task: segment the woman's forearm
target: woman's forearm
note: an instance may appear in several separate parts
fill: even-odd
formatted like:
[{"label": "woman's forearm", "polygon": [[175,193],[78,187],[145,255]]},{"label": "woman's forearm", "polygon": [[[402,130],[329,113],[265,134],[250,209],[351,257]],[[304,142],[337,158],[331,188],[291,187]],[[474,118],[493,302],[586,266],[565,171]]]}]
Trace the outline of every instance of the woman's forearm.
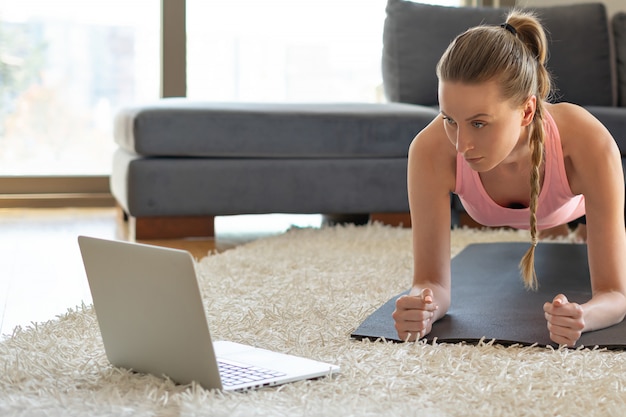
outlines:
[{"label": "woman's forearm", "polygon": [[587,332],[602,329],[618,323],[622,321],[626,314],[626,297],[623,293],[616,291],[604,292],[594,294],[591,300],[582,305],[583,311],[584,327],[583,332]]}]

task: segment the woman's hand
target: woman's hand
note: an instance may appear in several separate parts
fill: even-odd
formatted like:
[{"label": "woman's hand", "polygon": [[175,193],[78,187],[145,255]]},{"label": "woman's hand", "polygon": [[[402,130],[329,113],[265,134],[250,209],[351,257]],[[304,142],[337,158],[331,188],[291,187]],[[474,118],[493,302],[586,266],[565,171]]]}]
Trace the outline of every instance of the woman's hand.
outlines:
[{"label": "woman's hand", "polygon": [[557,344],[573,347],[581,336],[585,325],[582,306],[576,303],[569,302],[564,294],[559,294],[550,302],[544,303],[544,312],[547,323],[547,327],[550,333],[550,339]]},{"label": "woman's hand", "polygon": [[438,305],[434,300],[432,289],[425,288],[420,290],[416,289],[412,290],[410,294],[402,296],[396,300],[396,308],[392,315],[399,338],[404,341],[414,341],[426,335],[431,331],[433,322],[435,321],[435,312],[439,309]]}]

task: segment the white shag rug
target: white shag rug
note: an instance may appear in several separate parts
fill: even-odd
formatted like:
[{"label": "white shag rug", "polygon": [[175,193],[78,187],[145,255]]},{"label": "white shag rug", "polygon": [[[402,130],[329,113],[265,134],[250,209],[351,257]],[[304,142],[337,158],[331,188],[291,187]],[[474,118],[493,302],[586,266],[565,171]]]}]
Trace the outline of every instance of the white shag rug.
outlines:
[{"label": "white shag rug", "polygon": [[[596,350],[575,350],[532,347],[503,347],[486,342],[479,345],[369,342],[350,339],[349,334],[380,305],[410,285],[412,262],[410,230],[377,225],[345,226],[321,229],[294,229],[285,234],[252,243],[199,261],[198,270],[213,336],[340,364],[343,373],[332,378],[301,382],[248,393],[224,393],[204,390],[196,386],[178,386],[166,380],[113,368],[107,363],[92,307],[82,306],[55,320],[25,329],[17,329],[12,337],[0,343],[0,415],[5,416],[363,416],[399,415],[410,416],[620,416],[626,415],[626,353]],[[454,230],[452,256],[468,243],[483,241],[528,241],[527,232]]]}]

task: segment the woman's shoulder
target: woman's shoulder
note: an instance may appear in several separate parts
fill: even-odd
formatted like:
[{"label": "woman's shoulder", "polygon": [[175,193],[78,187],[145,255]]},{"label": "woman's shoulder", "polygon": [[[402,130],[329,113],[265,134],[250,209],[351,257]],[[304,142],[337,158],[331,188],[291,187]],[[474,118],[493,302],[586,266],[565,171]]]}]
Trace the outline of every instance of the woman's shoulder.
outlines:
[{"label": "woman's shoulder", "polygon": [[586,109],[576,104],[565,102],[561,102],[559,103],[546,103],[545,108],[555,121],[560,130],[569,126],[582,122],[589,121],[586,119],[593,117]]},{"label": "woman's shoulder", "polygon": [[546,110],[552,117],[558,129],[564,151],[567,149],[589,149],[596,146],[605,146],[614,144],[614,140],[604,125],[586,109],[578,105],[570,103],[546,104]]},{"label": "woman's shoulder", "polygon": [[546,103],[546,109],[554,120],[562,137],[564,133],[574,133],[578,137],[581,133],[592,132],[596,129],[602,129],[605,127],[588,110],[578,105],[565,102],[550,104]]},{"label": "woman's shoulder", "polygon": [[584,190],[594,186],[588,182],[591,177],[591,183],[594,184],[595,171],[594,166],[600,161],[606,162],[610,154],[615,161],[619,161],[620,155],[615,141],[608,130],[590,113],[585,109],[577,105],[566,103],[547,105],[546,109],[553,118],[557,126],[561,140],[561,144],[570,186],[573,192],[585,194]]},{"label": "woman's shoulder", "polygon": [[456,157],[456,152],[454,147],[448,138],[446,134],[441,116],[438,116],[433,120],[423,129],[419,132],[413,140],[411,146],[411,151],[429,154],[431,157],[440,156]]},{"label": "woman's shoulder", "polygon": [[427,126],[417,134],[410,145],[409,154],[409,167],[410,173],[427,172],[433,172],[434,168],[438,174],[434,176],[429,175],[430,181],[437,180],[445,184],[450,190],[454,190],[454,181],[456,173],[456,150],[454,146],[447,137],[441,116],[438,116]]}]

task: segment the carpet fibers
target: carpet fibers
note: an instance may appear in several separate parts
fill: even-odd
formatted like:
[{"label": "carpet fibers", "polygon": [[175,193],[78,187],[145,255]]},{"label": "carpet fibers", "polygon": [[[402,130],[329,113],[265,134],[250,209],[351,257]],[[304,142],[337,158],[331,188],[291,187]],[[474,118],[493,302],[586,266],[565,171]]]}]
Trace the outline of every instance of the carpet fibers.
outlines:
[{"label": "carpet fibers", "polygon": [[[477,345],[408,343],[402,344],[351,340],[350,333],[381,304],[410,285],[412,262],[410,230],[375,225],[314,229],[294,229],[285,234],[251,243],[198,261],[197,268],[213,338],[231,340],[339,364],[343,372],[332,378],[301,382],[247,393],[224,393],[204,390],[197,386],[178,386],[167,380],[111,367],[106,360],[92,306],[81,306],[52,321],[17,330],[0,344],[0,416],[283,416],[351,416],[407,415],[412,416],[624,416],[626,397],[626,352],[528,347],[504,347],[485,341]],[[452,231],[453,256],[469,243],[492,241],[528,241],[527,232],[458,230]]]}]

